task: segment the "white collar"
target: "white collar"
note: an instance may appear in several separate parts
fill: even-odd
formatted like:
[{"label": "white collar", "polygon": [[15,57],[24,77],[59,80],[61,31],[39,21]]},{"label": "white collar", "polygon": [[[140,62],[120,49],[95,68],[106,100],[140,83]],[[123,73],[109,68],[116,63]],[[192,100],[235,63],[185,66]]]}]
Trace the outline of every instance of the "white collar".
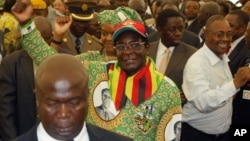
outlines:
[{"label": "white collar", "polygon": [[205,54],[209,60],[212,66],[213,65],[214,65],[220,61],[225,61],[223,62],[227,63],[229,62],[229,58],[228,57],[225,53],[223,54],[222,55],[222,59],[219,58],[205,43],[203,47],[204,48],[205,52],[204,50]]},{"label": "white collar", "polygon": [[[59,140],[58,140],[50,136],[46,131],[41,123],[40,122],[37,128],[37,133],[38,141],[61,141]],[[74,139],[74,141],[89,141],[89,138],[86,126],[86,122],[85,121],[83,127],[81,131]]]}]

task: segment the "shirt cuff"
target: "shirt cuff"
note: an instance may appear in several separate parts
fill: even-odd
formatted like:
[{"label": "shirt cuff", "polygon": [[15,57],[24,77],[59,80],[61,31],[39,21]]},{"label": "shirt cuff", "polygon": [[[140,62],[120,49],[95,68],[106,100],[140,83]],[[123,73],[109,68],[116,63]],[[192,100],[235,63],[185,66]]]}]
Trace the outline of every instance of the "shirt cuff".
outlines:
[{"label": "shirt cuff", "polygon": [[36,27],[34,22],[35,21],[31,20],[29,22],[22,26],[21,27],[21,34],[24,35],[28,34],[33,31]]}]

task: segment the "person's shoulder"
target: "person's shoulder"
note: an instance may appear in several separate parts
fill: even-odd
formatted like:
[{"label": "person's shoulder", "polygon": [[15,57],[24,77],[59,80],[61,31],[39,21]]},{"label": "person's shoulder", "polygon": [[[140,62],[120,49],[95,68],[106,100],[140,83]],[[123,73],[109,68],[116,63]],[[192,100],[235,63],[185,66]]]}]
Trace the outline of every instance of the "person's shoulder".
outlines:
[{"label": "person's shoulder", "polygon": [[189,51],[194,52],[198,50],[199,49],[195,47],[186,43],[182,42],[181,41],[180,45],[185,47],[185,49]]},{"label": "person's shoulder", "polygon": [[91,124],[88,124],[87,122],[86,126],[87,124],[87,129],[89,136],[95,136],[95,138],[99,138],[102,141],[118,141],[116,140],[123,141],[132,141],[134,140],[130,138],[119,134],[108,130],[102,128]]},{"label": "person's shoulder", "polygon": [[27,51],[26,51],[22,49],[20,50],[18,50],[3,58],[2,62],[5,63],[5,62],[9,64],[9,65],[14,64],[15,64],[19,61],[20,61],[21,58],[26,58],[31,60],[30,56],[28,55]]},{"label": "person's shoulder", "polygon": [[102,44],[100,40],[99,38],[98,40],[98,38],[94,36],[89,34],[90,33],[85,33],[85,40],[86,40],[88,44],[92,44],[95,43],[101,46],[102,46]]},{"label": "person's shoulder", "polygon": [[168,85],[173,86],[171,87],[177,88],[177,87],[174,81],[173,80],[166,76],[164,76],[163,81],[162,83]]},{"label": "person's shoulder", "polygon": [[10,141],[38,141],[37,136],[37,125],[32,128],[26,133]]}]

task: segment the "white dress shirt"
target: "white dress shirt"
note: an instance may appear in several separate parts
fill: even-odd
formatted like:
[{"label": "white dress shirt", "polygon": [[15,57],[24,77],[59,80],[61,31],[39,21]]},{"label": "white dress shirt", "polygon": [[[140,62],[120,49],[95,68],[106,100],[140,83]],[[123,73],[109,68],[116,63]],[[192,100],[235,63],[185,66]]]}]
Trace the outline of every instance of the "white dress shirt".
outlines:
[{"label": "white dress shirt", "polygon": [[[37,133],[38,141],[61,141],[59,140],[58,140],[50,136],[45,130],[42,124],[40,122],[37,128]],[[89,138],[86,126],[86,124],[85,122],[81,131],[74,139],[74,141],[89,141]]]},{"label": "white dress shirt", "polygon": [[[166,46],[162,44],[164,43],[161,42],[161,39],[160,39],[157,51],[156,58],[156,69],[159,70],[161,62],[164,56],[164,51],[165,53]],[[170,59],[174,50],[174,46],[170,47],[169,46],[170,54]]]},{"label": "white dress shirt", "polygon": [[232,76],[228,64],[229,58],[224,54],[222,55],[222,59],[218,58],[204,43],[204,46],[194,53],[189,59],[184,69],[183,80],[182,88],[186,97],[188,101],[184,106],[182,113],[183,117],[183,121],[187,123],[193,127],[204,132],[208,134],[219,134],[224,133],[229,130],[229,127],[231,123],[232,109],[232,105],[233,95],[237,93],[238,90],[235,87]]}]

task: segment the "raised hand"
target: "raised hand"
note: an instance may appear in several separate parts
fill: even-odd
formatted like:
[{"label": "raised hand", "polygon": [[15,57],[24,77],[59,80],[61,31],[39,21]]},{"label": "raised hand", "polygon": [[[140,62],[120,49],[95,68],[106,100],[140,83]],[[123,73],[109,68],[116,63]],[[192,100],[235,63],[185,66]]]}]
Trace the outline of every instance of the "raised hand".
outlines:
[{"label": "raised hand", "polygon": [[32,16],[33,8],[31,3],[30,0],[17,0],[13,7],[12,8],[12,12],[13,14],[19,22],[21,26],[22,25],[25,24],[30,20]]},{"label": "raised hand", "polygon": [[65,32],[70,28],[72,21],[72,17],[70,14],[69,16],[65,16],[57,17],[56,21],[55,19],[54,28],[54,35],[60,35],[58,36],[62,35],[60,36],[64,35]]}]

